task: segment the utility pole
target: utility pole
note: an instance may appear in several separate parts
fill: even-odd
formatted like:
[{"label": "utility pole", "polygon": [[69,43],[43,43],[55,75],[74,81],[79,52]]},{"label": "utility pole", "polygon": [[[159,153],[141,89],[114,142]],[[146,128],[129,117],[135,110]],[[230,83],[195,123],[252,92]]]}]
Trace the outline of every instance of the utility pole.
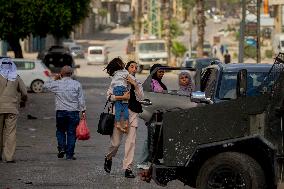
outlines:
[{"label": "utility pole", "polygon": [[136,40],[140,38],[141,30],[141,10],[142,6],[141,5],[141,1],[137,0],[132,0],[133,11],[134,19],[134,32],[135,38]]},{"label": "utility pole", "polygon": [[245,27],[246,11],[246,0],[242,0],[242,18],[240,26],[240,31],[239,48],[239,52],[238,61],[239,63],[243,63],[244,61],[244,45]]},{"label": "utility pole", "polygon": [[188,28],[189,26],[189,43],[188,47],[189,53],[189,57],[193,56],[192,55],[192,35],[193,21],[193,8],[190,8],[189,13],[189,23]]},{"label": "utility pole", "polygon": [[[261,54],[260,47],[261,49],[260,32],[260,10],[261,0],[242,0],[242,19],[240,27],[240,31],[239,52],[239,63],[243,63],[244,61],[245,49],[247,45],[244,45],[245,40],[249,37],[254,39],[256,42],[255,52],[256,54],[256,63],[261,63]],[[248,18],[249,15],[249,20]]]},{"label": "utility pole", "polygon": [[216,0],[216,7],[219,12],[217,12],[221,14],[221,0]]},{"label": "utility pole", "polygon": [[164,22],[163,27],[164,37],[166,41],[167,45],[168,59],[168,64],[172,63],[171,62],[171,44],[170,27],[170,23],[172,11],[171,9],[172,1],[170,0],[162,0],[163,9],[163,20]]},{"label": "utility pole", "polygon": [[256,57],[257,55],[256,59],[256,63],[261,63],[261,52],[260,50],[261,46],[260,35],[261,37],[260,26],[260,10],[261,0],[257,0],[257,29],[256,44],[256,46],[257,44],[256,49],[257,47],[256,52],[257,50],[256,55],[257,53]]}]

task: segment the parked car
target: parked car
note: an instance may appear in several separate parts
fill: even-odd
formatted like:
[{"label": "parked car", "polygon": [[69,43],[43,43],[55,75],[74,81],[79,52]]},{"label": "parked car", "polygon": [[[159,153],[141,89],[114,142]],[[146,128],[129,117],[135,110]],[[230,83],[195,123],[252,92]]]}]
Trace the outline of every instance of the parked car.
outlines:
[{"label": "parked car", "polygon": [[17,68],[17,72],[24,82],[27,88],[36,93],[39,93],[43,91],[43,83],[50,79],[51,73],[51,71],[43,64],[41,60],[21,59],[16,58],[18,59],[12,59],[12,60],[15,64]]},{"label": "parked car", "polygon": [[87,63],[88,65],[93,64],[107,64],[108,62],[108,53],[107,48],[103,45],[97,45],[93,46],[89,46],[87,51],[87,55],[86,60],[87,58]]},{"label": "parked car", "polygon": [[[282,128],[284,91],[282,90],[284,85],[283,78],[284,74],[283,63],[275,65],[275,69],[271,73],[272,64],[217,64],[206,67],[201,75],[200,80],[197,73],[196,80],[199,84],[191,96],[182,96],[171,92],[157,93],[151,91],[151,74],[145,81],[143,85],[145,98],[142,102],[143,112],[140,116],[146,123],[152,118],[155,112],[163,112],[162,130],[157,131],[160,139],[153,139],[152,145],[156,145],[157,150],[153,154],[162,151],[163,157],[163,162],[154,163],[149,173],[157,184],[164,186],[171,180],[179,180],[190,187],[203,189],[212,188],[257,188],[261,189],[268,188],[274,189],[281,178],[281,173],[277,171],[283,166],[283,132]],[[162,79],[167,86],[167,71]],[[251,89],[255,90],[255,95],[248,95]],[[157,141],[162,140],[163,146],[157,146]],[[281,117],[277,112],[282,108]],[[149,134],[150,138],[157,135]],[[253,78],[250,84],[249,77]],[[163,68],[175,70],[175,68]],[[234,94],[226,96],[227,93]],[[266,90],[270,88],[274,90]]]},{"label": "parked car", "polygon": [[56,52],[69,53],[70,51],[67,47],[59,45],[54,45],[50,46],[48,49],[44,49],[38,53],[37,58],[38,59],[42,60],[43,61],[46,55],[50,52]]},{"label": "parked car", "polygon": [[63,46],[67,48],[71,45],[76,45],[76,42],[72,39],[65,39],[65,41],[64,39],[62,43],[63,45]]},{"label": "parked car", "polygon": [[[210,57],[212,57],[212,47],[209,41],[204,41],[203,46],[203,56]],[[196,42],[193,46],[192,53],[191,52],[192,56],[193,57],[195,58],[197,54],[197,44]]]},{"label": "parked car", "polygon": [[62,67],[66,65],[70,66],[74,68],[78,68],[80,66],[75,66],[75,63],[72,56],[68,50],[66,50],[66,48],[59,46],[53,46],[44,57],[43,62],[53,73],[59,73]]},{"label": "parked car", "polygon": [[181,63],[181,67],[188,67],[193,68],[199,70],[201,70],[206,67],[213,64],[220,63],[221,63],[219,59],[217,58],[199,58],[193,59],[185,58],[182,64]]},{"label": "parked car", "polygon": [[74,58],[83,58],[85,57],[84,52],[82,45],[78,45],[77,44],[73,45],[69,45],[68,48],[71,54]]}]

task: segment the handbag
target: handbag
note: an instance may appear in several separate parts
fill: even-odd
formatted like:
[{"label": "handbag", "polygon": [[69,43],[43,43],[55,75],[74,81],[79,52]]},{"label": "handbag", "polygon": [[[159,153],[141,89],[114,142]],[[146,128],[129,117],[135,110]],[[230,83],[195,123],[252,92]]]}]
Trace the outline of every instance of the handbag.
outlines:
[{"label": "handbag", "polygon": [[[100,114],[100,118],[99,120],[97,132],[103,135],[112,135],[114,126],[115,116],[111,111],[110,113],[110,109],[108,109],[108,113],[104,112]],[[106,107],[108,103],[109,101],[110,103],[110,100],[108,99],[104,107],[104,111]]]},{"label": "handbag", "polygon": [[80,120],[79,124],[76,129],[76,138],[79,140],[88,140],[90,137],[90,132],[88,126],[87,128],[86,118],[84,117]]}]

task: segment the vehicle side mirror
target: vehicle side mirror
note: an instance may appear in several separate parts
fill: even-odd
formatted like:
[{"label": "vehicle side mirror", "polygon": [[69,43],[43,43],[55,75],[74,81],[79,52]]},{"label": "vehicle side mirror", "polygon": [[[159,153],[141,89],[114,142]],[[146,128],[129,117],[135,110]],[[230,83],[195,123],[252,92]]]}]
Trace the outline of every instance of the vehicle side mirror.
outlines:
[{"label": "vehicle side mirror", "polygon": [[239,97],[246,96],[247,90],[247,70],[245,69],[243,69],[239,71],[237,75],[237,87],[236,85],[237,89],[236,88],[237,97]]},{"label": "vehicle side mirror", "polygon": [[140,104],[147,106],[152,105],[152,103],[149,99],[145,99],[138,102],[142,103]]},{"label": "vehicle side mirror", "polygon": [[196,92],[192,92],[191,95],[191,100],[192,102],[201,103],[213,104],[213,101],[209,98],[206,97],[205,92],[197,91]]}]

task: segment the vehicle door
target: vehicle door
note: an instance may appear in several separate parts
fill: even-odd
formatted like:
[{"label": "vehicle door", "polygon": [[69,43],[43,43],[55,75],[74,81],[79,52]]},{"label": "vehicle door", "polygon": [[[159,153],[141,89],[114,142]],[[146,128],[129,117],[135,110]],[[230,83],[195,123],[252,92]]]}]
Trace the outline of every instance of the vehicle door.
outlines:
[{"label": "vehicle door", "polygon": [[[152,76],[150,74],[143,84],[144,94],[144,102],[145,100],[151,103],[151,105],[145,105],[142,104],[143,109],[143,113],[139,114],[141,118],[146,121],[150,121],[150,120],[152,116],[155,112],[164,112],[181,109],[185,109],[195,107],[198,105],[196,103],[192,102],[190,96],[180,95],[178,93],[179,88],[178,79],[178,73],[176,73],[181,71],[174,70],[170,71],[166,71],[162,81],[167,87],[168,90],[163,92],[163,93],[152,92],[151,87],[151,80]],[[192,76],[195,74],[193,71],[189,71]],[[191,79],[194,80],[194,78]]]}]

